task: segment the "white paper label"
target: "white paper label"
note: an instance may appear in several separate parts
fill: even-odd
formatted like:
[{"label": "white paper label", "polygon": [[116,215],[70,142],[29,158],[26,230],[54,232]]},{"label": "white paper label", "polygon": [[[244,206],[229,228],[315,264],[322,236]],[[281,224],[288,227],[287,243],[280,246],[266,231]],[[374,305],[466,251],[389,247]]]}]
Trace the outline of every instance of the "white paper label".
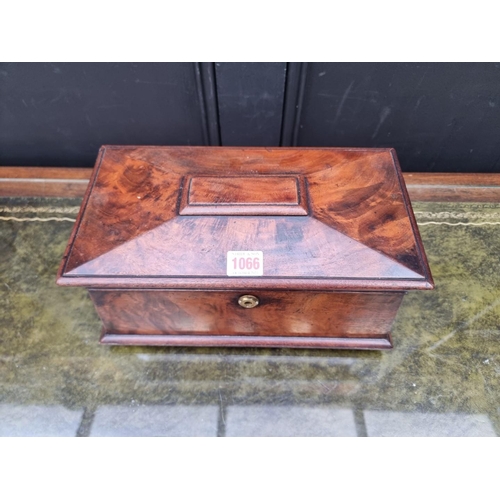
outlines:
[{"label": "white paper label", "polygon": [[227,251],[227,276],[263,276],[263,251]]}]

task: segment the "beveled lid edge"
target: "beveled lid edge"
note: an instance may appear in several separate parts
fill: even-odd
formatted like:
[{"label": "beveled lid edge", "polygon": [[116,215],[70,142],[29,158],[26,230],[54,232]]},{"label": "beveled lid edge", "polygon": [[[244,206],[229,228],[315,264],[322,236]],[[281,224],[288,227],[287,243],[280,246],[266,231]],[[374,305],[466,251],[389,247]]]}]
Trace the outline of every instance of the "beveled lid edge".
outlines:
[{"label": "beveled lid edge", "polygon": [[361,278],[351,279],[283,278],[232,278],[228,277],[212,278],[161,278],[155,277],[147,278],[141,277],[134,278],[106,277],[62,276],[57,279],[57,284],[63,286],[78,286],[90,288],[143,289],[188,289],[211,290],[242,289],[240,288],[270,290],[300,290],[351,291],[394,291],[427,290],[435,289],[433,280],[387,279],[367,279]]}]

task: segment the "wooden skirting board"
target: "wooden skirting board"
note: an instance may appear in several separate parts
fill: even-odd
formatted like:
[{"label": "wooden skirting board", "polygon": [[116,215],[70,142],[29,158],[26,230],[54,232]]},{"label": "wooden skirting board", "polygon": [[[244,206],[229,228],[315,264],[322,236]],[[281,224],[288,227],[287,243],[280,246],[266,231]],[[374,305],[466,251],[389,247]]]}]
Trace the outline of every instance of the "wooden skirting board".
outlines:
[{"label": "wooden skirting board", "polygon": [[[84,196],[92,170],[91,168],[39,167],[13,167],[5,166],[0,168],[0,196],[53,197],[77,198]],[[500,202],[500,174],[442,173],[404,173],[405,182],[412,201],[439,201]]]},{"label": "wooden skirting board", "polygon": [[87,187],[90,176],[92,172],[92,168],[36,167],[0,167],[0,196],[54,197],[77,198],[83,196]]},{"label": "wooden skirting board", "polygon": [[412,201],[438,201],[445,202],[449,201],[486,202],[500,202],[500,174],[442,173],[403,173],[407,188]]}]

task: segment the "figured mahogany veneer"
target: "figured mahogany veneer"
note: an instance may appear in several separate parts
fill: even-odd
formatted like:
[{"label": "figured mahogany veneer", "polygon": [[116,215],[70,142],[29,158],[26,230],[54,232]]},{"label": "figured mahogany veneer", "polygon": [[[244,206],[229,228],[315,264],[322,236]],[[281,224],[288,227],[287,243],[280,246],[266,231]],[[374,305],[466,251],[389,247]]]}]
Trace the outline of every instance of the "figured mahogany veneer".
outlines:
[{"label": "figured mahogany veneer", "polygon": [[[88,286],[104,325],[103,343],[167,345],[235,345],[316,347],[390,348],[390,328],[405,290],[434,287],[423,248],[394,151],[389,149],[289,148],[122,147],[108,146],[102,148],[58,275],[58,284]],[[227,276],[227,255],[229,251],[261,251],[263,256],[263,276]],[[253,292],[259,297],[259,306],[247,310],[238,305],[239,296]]]},{"label": "figured mahogany veneer", "polygon": [[[242,295],[241,291],[225,291],[131,290],[89,290],[95,304],[100,310],[105,329],[111,333],[153,334],[176,333],[207,335],[250,335],[267,336],[276,331],[275,319],[280,318],[280,336],[308,335],[316,337],[336,337],[344,335],[350,337],[387,336],[403,295],[402,293],[333,293],[251,291],[259,300],[259,305],[251,310],[243,310],[238,304],[238,298]],[[142,311],[141,316],[137,315],[137,310]]]},{"label": "figured mahogany veneer", "polygon": [[[191,177],[186,180],[179,211],[179,215],[291,215],[307,215],[306,193],[304,179],[294,176],[261,175],[261,176],[221,177]],[[268,189],[272,186],[273,190]]]}]

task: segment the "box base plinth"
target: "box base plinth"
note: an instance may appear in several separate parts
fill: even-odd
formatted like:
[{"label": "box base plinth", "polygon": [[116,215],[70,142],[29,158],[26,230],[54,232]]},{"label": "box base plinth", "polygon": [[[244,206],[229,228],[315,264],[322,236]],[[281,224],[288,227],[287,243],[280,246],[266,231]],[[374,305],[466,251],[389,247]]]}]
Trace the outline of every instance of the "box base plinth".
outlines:
[{"label": "box base plinth", "polygon": [[326,337],[291,337],[257,336],[178,335],[172,334],[161,335],[141,334],[116,334],[106,331],[101,335],[100,343],[110,345],[160,346],[212,347],[250,347],[273,348],[300,348],[323,349],[349,349],[382,350],[391,349],[393,345],[390,333],[385,336],[356,338]]}]

